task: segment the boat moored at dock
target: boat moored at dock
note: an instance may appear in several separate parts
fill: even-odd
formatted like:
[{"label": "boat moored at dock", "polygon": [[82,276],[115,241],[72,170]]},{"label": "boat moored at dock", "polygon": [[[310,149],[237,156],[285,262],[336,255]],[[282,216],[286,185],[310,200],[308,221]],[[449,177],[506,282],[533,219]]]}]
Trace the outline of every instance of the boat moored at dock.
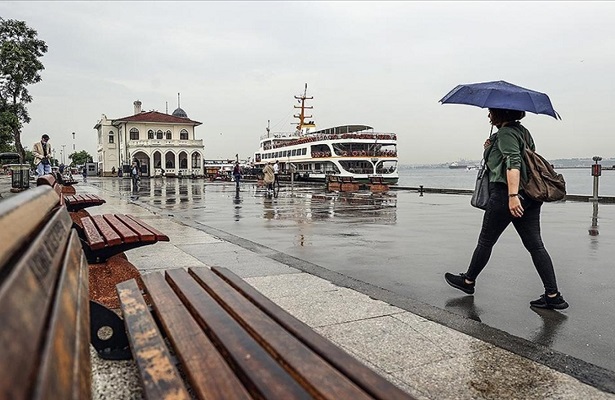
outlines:
[{"label": "boat moored at dock", "polygon": [[272,133],[268,126],[266,134],[261,137],[259,149],[254,155],[253,161],[255,166],[262,167],[269,162],[279,162],[281,173],[293,174],[293,179],[316,182],[324,182],[330,174],[342,177],[351,177],[358,182],[367,183],[373,177],[380,177],[388,184],[397,184],[399,177],[398,171],[397,138],[395,133],[376,132],[371,126],[357,124],[338,126],[317,131],[313,121],[306,121],[313,116],[306,116],[304,110],[314,108],[305,105],[305,101],[313,98],[307,96],[307,83],[303,95],[294,97],[302,104],[294,107],[301,109],[300,114],[293,116],[299,120],[294,132]]}]

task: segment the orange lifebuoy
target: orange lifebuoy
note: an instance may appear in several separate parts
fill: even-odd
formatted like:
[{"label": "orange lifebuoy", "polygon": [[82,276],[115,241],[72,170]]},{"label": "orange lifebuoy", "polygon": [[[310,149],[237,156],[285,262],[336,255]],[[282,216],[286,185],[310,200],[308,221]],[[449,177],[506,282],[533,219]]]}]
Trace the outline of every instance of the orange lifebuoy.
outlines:
[{"label": "orange lifebuoy", "polygon": [[357,151],[353,151],[352,154],[352,156],[357,156]]}]

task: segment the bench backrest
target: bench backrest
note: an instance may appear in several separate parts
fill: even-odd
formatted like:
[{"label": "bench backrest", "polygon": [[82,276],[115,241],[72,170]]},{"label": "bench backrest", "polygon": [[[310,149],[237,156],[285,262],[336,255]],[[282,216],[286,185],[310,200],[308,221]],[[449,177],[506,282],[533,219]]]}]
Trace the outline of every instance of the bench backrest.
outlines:
[{"label": "bench backrest", "polygon": [[36,398],[41,399],[75,399],[90,398],[91,390],[89,347],[89,305],[87,265],[76,231],[72,229],[72,221],[65,207],[59,207],[59,198],[49,186],[41,186],[24,192],[0,202],[0,313],[3,321],[0,327],[0,347],[2,351],[0,362],[0,397],[10,399]]},{"label": "bench backrest", "polygon": [[51,174],[47,174],[38,177],[36,182],[37,186],[50,186],[56,193],[60,200],[60,204],[64,204],[64,198],[63,193],[62,186],[57,180],[55,175]]}]

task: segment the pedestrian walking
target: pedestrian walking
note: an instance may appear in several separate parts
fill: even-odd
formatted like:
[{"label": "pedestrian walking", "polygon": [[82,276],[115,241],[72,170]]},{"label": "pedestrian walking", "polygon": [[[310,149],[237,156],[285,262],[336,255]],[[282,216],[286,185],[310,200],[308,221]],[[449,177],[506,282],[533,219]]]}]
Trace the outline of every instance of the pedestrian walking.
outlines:
[{"label": "pedestrian walking", "polygon": [[52,150],[51,146],[49,142],[49,137],[47,134],[43,134],[40,141],[34,144],[32,152],[34,156],[34,163],[36,166],[36,171],[38,176],[40,176],[51,173],[51,158]]},{"label": "pedestrian walking", "polygon": [[271,162],[267,162],[269,163],[263,168],[264,180],[264,182],[267,188],[267,196],[270,197],[274,192],[274,188],[275,176],[273,167]]},{"label": "pedestrian walking", "polygon": [[477,278],[490,259],[493,247],[505,229],[512,223],[529,253],[543,284],[545,292],[539,299],[530,302],[531,307],[551,309],[564,309],[569,306],[558,289],[552,260],[541,239],[540,216],[542,202],[531,199],[523,193],[521,182],[526,178],[526,169],[522,155],[525,137],[527,140],[527,146],[533,150],[535,149],[534,141],[529,131],[519,122],[525,115],[524,111],[490,108],[488,116],[491,124],[499,130],[484,143],[484,152],[489,173],[489,201],[483,217],[481,231],[467,271],[456,275],[446,272],[445,279],[449,285],[468,294],[473,294]]}]

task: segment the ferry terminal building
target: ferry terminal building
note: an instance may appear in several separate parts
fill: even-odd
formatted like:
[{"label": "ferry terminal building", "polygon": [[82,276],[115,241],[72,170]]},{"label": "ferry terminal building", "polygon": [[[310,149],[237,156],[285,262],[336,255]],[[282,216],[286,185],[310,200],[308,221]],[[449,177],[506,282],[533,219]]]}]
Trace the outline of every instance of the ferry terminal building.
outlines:
[{"label": "ferry terminal building", "polygon": [[134,115],[116,119],[108,119],[104,113],[94,128],[98,134],[97,156],[98,168],[101,176],[112,176],[122,169],[124,173],[129,173],[131,163],[136,160],[140,166],[142,176],[161,176],[164,170],[165,176],[195,176],[200,177],[204,175],[204,147],[202,139],[196,139],[195,128],[203,123],[189,119],[184,110],[179,107],[171,114],[154,111],[145,112],[141,110],[142,103],[138,100],[133,103],[134,107]]}]

